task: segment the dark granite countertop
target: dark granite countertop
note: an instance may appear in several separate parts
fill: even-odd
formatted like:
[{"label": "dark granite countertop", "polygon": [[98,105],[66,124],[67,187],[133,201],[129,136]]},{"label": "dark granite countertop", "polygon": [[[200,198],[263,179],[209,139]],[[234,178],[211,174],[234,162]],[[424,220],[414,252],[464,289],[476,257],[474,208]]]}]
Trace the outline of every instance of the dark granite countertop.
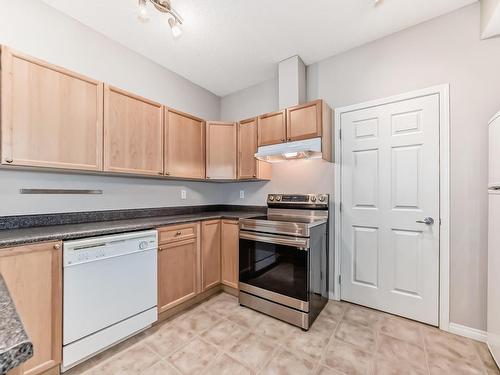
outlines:
[{"label": "dark granite countertop", "polygon": [[140,230],[154,229],[166,225],[204,220],[219,219],[223,218],[230,219],[238,219],[261,215],[263,211],[235,210],[217,211],[199,212],[188,214],[144,217],[119,220],[72,224],[41,226],[28,228],[0,230],[0,247],[5,247],[54,240],[64,240],[75,239]]},{"label": "dark granite countertop", "polygon": [[0,374],[5,374],[10,370],[18,366],[33,356],[33,345],[30,341],[25,331],[9,292],[1,274],[0,276]]}]

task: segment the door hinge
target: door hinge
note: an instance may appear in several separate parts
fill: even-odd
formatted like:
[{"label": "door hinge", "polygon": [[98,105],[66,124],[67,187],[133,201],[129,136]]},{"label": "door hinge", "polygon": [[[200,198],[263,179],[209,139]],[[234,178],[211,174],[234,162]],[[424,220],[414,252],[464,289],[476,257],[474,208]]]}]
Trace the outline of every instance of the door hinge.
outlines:
[{"label": "door hinge", "polygon": [[442,224],[442,220],[443,219],[439,218],[439,223],[440,227]]},{"label": "door hinge", "polygon": [[342,277],[340,274],[338,277],[338,282],[340,286],[342,282]]},{"label": "door hinge", "polygon": [[339,129],[339,138],[341,141],[342,137],[342,131],[343,130]]},{"label": "door hinge", "polygon": [[342,212],[342,202],[340,202],[339,205],[339,211]]}]

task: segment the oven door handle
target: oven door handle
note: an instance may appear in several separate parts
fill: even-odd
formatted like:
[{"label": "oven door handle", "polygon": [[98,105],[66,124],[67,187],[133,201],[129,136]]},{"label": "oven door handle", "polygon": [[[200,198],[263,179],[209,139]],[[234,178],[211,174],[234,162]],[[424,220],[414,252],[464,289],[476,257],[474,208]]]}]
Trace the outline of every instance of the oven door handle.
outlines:
[{"label": "oven door handle", "polygon": [[249,240],[261,242],[281,245],[294,247],[300,250],[309,251],[309,239],[305,238],[295,237],[291,237],[259,233],[244,231],[240,231],[239,238]]}]

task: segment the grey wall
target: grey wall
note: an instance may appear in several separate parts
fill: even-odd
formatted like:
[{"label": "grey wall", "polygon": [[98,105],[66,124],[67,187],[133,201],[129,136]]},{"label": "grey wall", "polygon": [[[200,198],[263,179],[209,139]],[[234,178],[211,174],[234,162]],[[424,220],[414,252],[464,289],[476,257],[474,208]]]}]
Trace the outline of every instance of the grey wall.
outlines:
[{"label": "grey wall", "polygon": [[[487,122],[500,108],[500,38],[480,41],[480,9],[478,3],[465,8],[323,61],[308,67],[308,99],[323,98],[334,108],[445,83],[450,83],[451,107],[451,290],[450,313],[452,322],[482,330],[486,329],[487,218],[487,190],[488,139]],[[233,202],[263,202],[266,191],[284,188],[288,190],[288,182],[296,179],[301,182],[301,188],[313,191],[324,189],[333,190],[333,167],[321,167],[303,177],[295,171],[304,171],[297,162],[296,169],[288,165],[274,167],[275,177],[269,186],[259,188],[243,184],[225,187],[225,194]],[[261,93],[254,87],[221,100],[221,115],[229,121],[268,111],[277,100],[271,94],[270,83],[261,85],[265,90]],[[247,198],[243,200],[237,198],[237,190],[245,188]]]},{"label": "grey wall", "polygon": [[264,113],[276,111],[279,105],[278,96],[278,81],[277,70],[275,79],[264,82],[243,90],[224,97],[221,100],[221,121],[234,121],[241,120]]},{"label": "grey wall", "polygon": [[[220,116],[220,98],[170,71],[94,31],[67,16],[60,13],[39,0],[10,1],[0,0],[0,44],[4,44],[31,55],[168,105],[204,118],[217,120]],[[115,209],[133,207],[215,203],[220,203],[222,196],[213,184],[102,177],[68,174],[0,170],[0,215],[105,209]],[[104,188],[104,196],[61,197],[57,196],[39,197],[26,197],[18,194],[18,189],[27,187]],[[188,200],[180,201],[180,188],[186,188]]]},{"label": "grey wall", "polygon": [[[333,180],[335,168],[333,164],[320,160],[309,160],[307,161],[291,161],[273,164],[273,174],[272,181],[265,183],[258,183],[250,182],[227,185],[223,187],[226,201],[232,204],[254,204],[261,205],[266,203],[266,194],[275,192],[290,193],[317,192],[334,194]],[[221,103],[221,116],[224,121],[235,121],[278,110],[279,105],[278,94],[278,77],[222,98]],[[241,190],[245,190],[245,198],[241,199],[239,194]]]}]

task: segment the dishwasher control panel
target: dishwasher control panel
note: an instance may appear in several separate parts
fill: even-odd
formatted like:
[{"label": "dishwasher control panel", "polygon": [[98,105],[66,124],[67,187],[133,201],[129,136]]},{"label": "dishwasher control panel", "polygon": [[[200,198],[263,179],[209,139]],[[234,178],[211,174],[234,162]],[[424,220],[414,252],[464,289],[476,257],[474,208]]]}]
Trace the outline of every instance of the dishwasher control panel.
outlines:
[{"label": "dishwasher control panel", "polygon": [[67,266],[122,256],[139,252],[157,250],[157,234],[156,230],[141,232],[136,232],[107,236],[97,237],[86,239],[64,242],[63,253],[63,265]]}]

